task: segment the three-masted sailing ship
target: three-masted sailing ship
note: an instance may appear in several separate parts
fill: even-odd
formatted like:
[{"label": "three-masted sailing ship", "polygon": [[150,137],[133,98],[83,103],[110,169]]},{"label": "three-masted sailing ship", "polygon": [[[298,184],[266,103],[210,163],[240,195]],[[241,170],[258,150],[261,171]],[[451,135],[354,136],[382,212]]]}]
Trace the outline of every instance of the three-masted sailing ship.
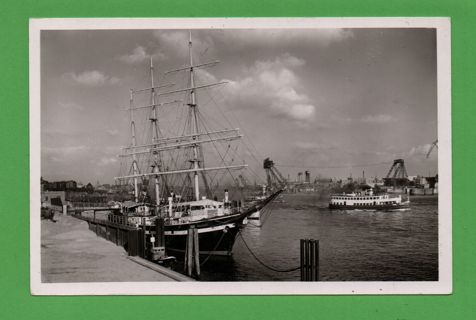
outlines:
[{"label": "three-masted sailing ship", "polygon": [[[237,163],[236,150],[230,145],[243,137],[238,128],[214,128],[217,124],[215,120],[207,121],[197,102],[197,93],[202,90],[224,84],[224,82],[204,83],[197,83],[197,72],[203,68],[215,65],[219,62],[196,63],[194,59],[192,37],[190,32],[188,65],[164,73],[187,80],[184,88],[174,88],[175,84],[158,85],[154,79],[154,68],[152,58],[150,60],[150,87],[130,91],[130,119],[131,141],[121,156],[130,172],[116,177],[116,181],[134,185],[134,200],[121,203],[121,214],[126,215],[138,224],[153,230],[158,223],[162,224],[167,254],[178,256],[185,253],[187,234],[191,228],[197,229],[200,245],[199,254],[230,256],[237,233],[244,226],[247,217],[258,211],[272,201],[283,190],[282,186],[276,188],[265,198],[249,203],[243,202],[244,196],[237,194],[231,194],[236,181],[234,172],[240,172],[248,167],[246,163]],[[144,139],[140,141],[137,123],[141,121],[137,115],[142,112],[146,117],[142,124],[149,125],[143,135]],[[148,96],[149,101],[137,106],[137,98],[140,94]],[[172,100],[179,95],[185,100]],[[221,180],[225,187],[219,189]]]}]

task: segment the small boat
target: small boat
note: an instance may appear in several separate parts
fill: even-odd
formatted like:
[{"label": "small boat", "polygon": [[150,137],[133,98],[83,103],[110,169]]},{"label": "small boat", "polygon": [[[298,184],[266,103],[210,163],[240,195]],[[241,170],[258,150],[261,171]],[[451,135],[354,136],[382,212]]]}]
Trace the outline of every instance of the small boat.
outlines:
[{"label": "small boat", "polygon": [[[266,185],[262,185],[262,190],[261,194],[256,195],[252,196],[247,199],[249,203],[254,203],[262,201],[266,199],[267,198],[267,194]],[[250,215],[249,217],[248,215],[248,220],[253,220],[255,221],[255,225],[260,227],[262,224],[261,217],[262,219],[261,211],[258,210]]]},{"label": "small boat", "polygon": [[335,194],[331,195],[329,206],[330,209],[334,209],[351,210],[355,209],[366,210],[392,210],[408,208],[410,204],[409,198],[404,202],[401,195],[390,195],[386,193],[378,194],[374,194],[373,190],[369,189],[367,192]]}]

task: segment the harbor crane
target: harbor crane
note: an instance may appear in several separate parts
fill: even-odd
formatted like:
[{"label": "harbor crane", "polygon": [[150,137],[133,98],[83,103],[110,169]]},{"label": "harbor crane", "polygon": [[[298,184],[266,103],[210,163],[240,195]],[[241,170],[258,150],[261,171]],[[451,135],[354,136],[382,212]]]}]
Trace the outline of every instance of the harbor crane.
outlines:
[{"label": "harbor crane", "polygon": [[286,184],[286,180],[282,175],[277,169],[274,164],[274,163],[270,158],[266,158],[263,163],[263,168],[265,169],[267,178],[267,183],[269,187],[273,186],[279,189],[285,188]]},{"label": "harbor crane", "polygon": [[394,185],[392,186],[400,185],[398,186],[405,185],[408,181],[408,176],[403,159],[398,159],[394,160],[393,164],[384,180],[385,185],[389,186]]},{"label": "harbor crane", "polygon": [[435,147],[438,149],[438,140],[435,140],[431,145],[431,146],[427,154],[426,153],[426,158],[430,158],[429,157],[431,153]]}]

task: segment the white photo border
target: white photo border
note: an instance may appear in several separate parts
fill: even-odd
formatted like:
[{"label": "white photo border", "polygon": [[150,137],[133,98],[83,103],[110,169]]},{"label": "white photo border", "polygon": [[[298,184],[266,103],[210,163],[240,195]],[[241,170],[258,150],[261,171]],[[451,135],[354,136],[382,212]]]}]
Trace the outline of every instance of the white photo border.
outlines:
[{"label": "white photo border", "polygon": [[[52,19],[30,19],[29,31],[30,99],[29,121],[30,137],[30,286],[32,295],[310,295],[429,294],[452,294],[452,197],[451,110],[451,40],[450,19],[446,17],[424,18],[414,18],[393,17],[391,18],[90,18]],[[274,282],[173,282],[114,282],[62,283],[41,283],[41,229],[40,217],[41,197],[40,193],[41,161],[41,108],[40,31],[45,30],[95,30],[122,29],[126,30],[153,29],[213,29],[236,29],[251,28],[255,29],[336,28],[436,28],[437,34],[438,157],[439,191],[438,214],[439,274],[438,281],[360,282],[296,282],[292,281]]]}]

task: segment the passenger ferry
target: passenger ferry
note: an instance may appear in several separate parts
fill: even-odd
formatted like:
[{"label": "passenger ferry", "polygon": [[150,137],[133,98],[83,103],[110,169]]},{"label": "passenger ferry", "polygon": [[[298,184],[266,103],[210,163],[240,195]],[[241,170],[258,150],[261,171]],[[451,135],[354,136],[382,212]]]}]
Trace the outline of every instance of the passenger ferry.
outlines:
[{"label": "passenger ferry", "polygon": [[375,194],[371,188],[369,191],[364,192],[345,194],[347,193],[331,195],[329,206],[330,209],[342,209],[346,210],[351,209],[374,210],[389,210],[400,209],[409,207],[409,199],[402,201],[402,196],[400,195],[379,194]]}]

